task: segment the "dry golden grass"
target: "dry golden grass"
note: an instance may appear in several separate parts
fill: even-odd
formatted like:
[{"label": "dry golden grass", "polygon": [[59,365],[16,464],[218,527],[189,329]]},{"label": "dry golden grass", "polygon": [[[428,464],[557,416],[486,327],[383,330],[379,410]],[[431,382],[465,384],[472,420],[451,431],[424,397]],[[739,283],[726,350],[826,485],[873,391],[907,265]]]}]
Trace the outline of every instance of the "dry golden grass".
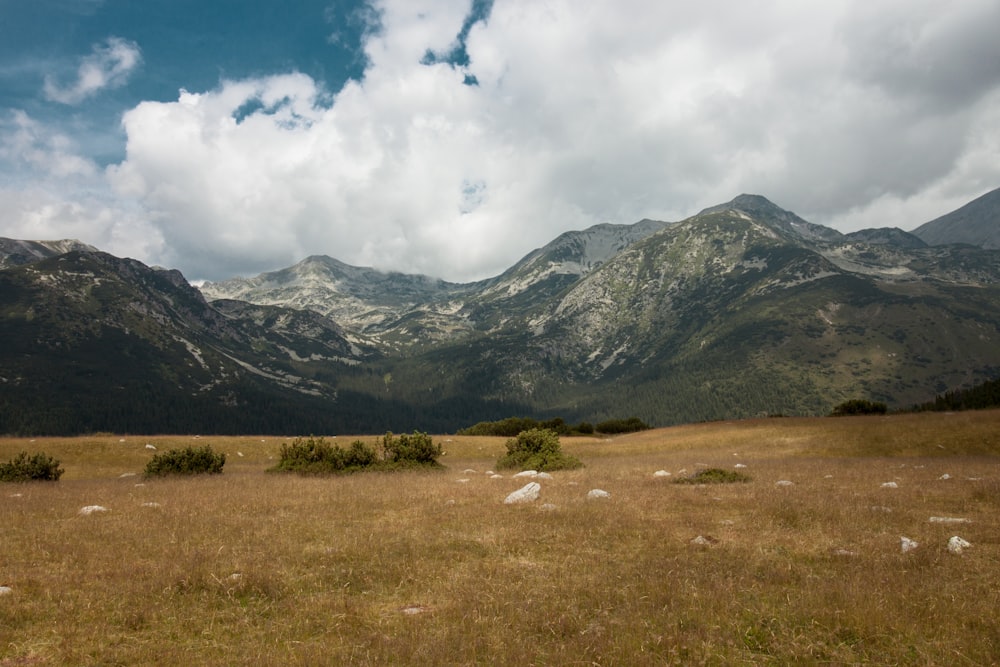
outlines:
[{"label": "dry golden grass", "polygon": [[[441,436],[446,471],[361,474],[349,477],[311,478],[268,474],[282,438],[154,437],[0,440],[0,461],[23,450],[48,452],[67,470],[59,483],[0,484],[0,583],[13,591],[0,597],[0,665],[448,664],[623,665],[704,664],[995,664],[1000,658],[1000,528],[1000,412],[974,413],[831,419],[781,419],[686,426],[606,439],[563,439],[563,447],[587,465],[542,482],[542,499],[531,505],[505,506],[502,499],[525,481],[485,475],[504,449],[504,439]],[[206,443],[229,457],[222,476],[144,480],[138,475],[152,454],[145,443],[164,449]],[[740,462],[754,479],[749,483],[691,487],[652,476],[657,469],[731,468]],[[974,545],[960,556],[947,553],[946,541],[957,533]],[[931,523],[930,516],[966,517],[971,523],[952,525]],[[921,543],[913,553],[899,552],[903,534]],[[591,487],[610,491],[610,500],[586,500]],[[80,507],[98,504],[110,511],[80,517]],[[711,547],[691,544],[699,534],[715,541]]]}]

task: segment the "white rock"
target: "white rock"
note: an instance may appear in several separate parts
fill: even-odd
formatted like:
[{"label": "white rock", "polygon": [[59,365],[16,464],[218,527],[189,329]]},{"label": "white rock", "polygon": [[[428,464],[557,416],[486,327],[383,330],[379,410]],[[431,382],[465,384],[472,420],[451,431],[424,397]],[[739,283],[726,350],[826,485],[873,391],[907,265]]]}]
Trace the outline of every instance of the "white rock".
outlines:
[{"label": "white rock", "polygon": [[157,502],[143,502],[140,506],[151,508],[157,508],[161,507],[161,504]]},{"label": "white rock", "polygon": [[125,472],[127,473],[123,473],[118,477],[123,478],[135,477],[137,473],[131,472]]},{"label": "white rock", "polygon": [[600,489],[596,488],[589,491],[587,495],[587,499],[599,499],[610,498],[611,494],[607,491]]},{"label": "white rock", "polygon": [[484,473],[487,476],[492,476],[496,474],[493,470],[489,470]]},{"label": "white rock", "polygon": [[915,549],[920,545],[915,541],[902,535],[900,539],[901,551],[902,553],[906,553]]},{"label": "white rock", "polygon": [[955,554],[960,554],[964,549],[973,546],[969,542],[958,536],[952,536],[948,542],[948,552]]},{"label": "white rock", "polygon": [[538,475],[538,472],[534,470],[526,470],[519,472],[512,476],[515,478],[533,478]]},{"label": "white rock", "polygon": [[951,479],[951,478],[950,474],[946,473],[937,478],[940,480],[947,480]]},{"label": "white rock", "polygon": [[81,515],[89,515],[94,513],[98,513],[107,512],[108,510],[107,508],[99,505],[89,505],[81,508],[78,513]]},{"label": "white rock", "polygon": [[700,535],[691,540],[690,544],[701,546],[713,546],[719,542],[716,538],[709,536],[707,537]]},{"label": "white rock", "polygon": [[533,478],[540,480],[550,480],[554,479],[552,475],[548,473],[544,472],[540,472]]},{"label": "white rock", "polygon": [[490,474],[490,479],[503,479],[503,476],[498,474],[492,474],[491,476]]},{"label": "white rock", "polygon": [[237,454],[240,457],[244,457],[244,454],[240,451],[238,451]]},{"label": "white rock", "polygon": [[946,517],[941,517],[933,516],[928,519],[932,523],[954,524],[967,523],[971,523],[971,520],[966,518]]},{"label": "white rock", "polygon": [[9,595],[13,593],[13,589],[11,587],[7,586],[0,586],[0,596]]},{"label": "white rock", "polygon": [[653,473],[654,478],[655,477],[667,477],[671,476],[671,473],[665,470],[659,470]]},{"label": "white rock", "polygon": [[467,483],[471,480],[467,478],[462,478],[455,480],[459,483]]},{"label": "white rock", "polygon": [[541,505],[539,509],[543,511],[553,511],[557,509],[557,505],[550,503],[546,503],[542,505]]},{"label": "white rock", "polygon": [[838,556],[851,557],[858,556],[857,552],[850,550],[842,548],[838,548],[833,550],[833,555]]},{"label": "white rock", "polygon": [[537,500],[540,494],[541,486],[536,482],[531,482],[523,487],[509,494],[504,501],[505,504],[527,503]]},{"label": "white rock", "polygon": [[787,480],[780,480],[775,483],[776,486],[782,487],[786,487],[794,485],[795,484],[791,481]]},{"label": "white rock", "polygon": [[746,465],[741,463],[738,463],[734,465],[734,468],[738,469],[742,469],[747,467]]},{"label": "white rock", "polygon": [[463,474],[477,474],[477,471],[474,469],[468,468],[464,470],[463,469]]},{"label": "white rock", "polygon": [[145,449],[155,451],[157,448],[153,445],[148,443],[145,445]]},{"label": "white rock", "polygon": [[881,488],[888,488],[893,489],[898,488],[898,484],[893,481],[889,481],[891,482],[886,482],[881,484]]}]

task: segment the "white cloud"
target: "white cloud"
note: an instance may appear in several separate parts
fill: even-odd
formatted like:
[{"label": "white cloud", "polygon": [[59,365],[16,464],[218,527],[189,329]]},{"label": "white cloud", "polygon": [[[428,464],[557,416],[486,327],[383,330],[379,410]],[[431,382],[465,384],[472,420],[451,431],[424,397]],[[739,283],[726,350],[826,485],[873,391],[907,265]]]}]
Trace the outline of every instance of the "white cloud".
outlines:
[{"label": "white cloud", "polygon": [[91,54],[82,58],[75,75],[75,81],[63,86],[51,75],[45,77],[44,92],[47,99],[67,105],[77,104],[106,88],[115,88],[124,85],[133,71],[140,65],[142,59],[140,47],[134,42],[117,37],[109,37],[104,43],[95,45]]},{"label": "white cloud", "polygon": [[[215,279],[279,268],[318,252],[352,263],[466,280],[494,275],[563,231],[606,221],[630,223],[643,217],[676,220],[745,192],[759,193],[809,219],[849,230],[864,226],[914,227],[1000,185],[997,148],[1000,143],[1000,74],[976,58],[996,55],[997,46],[985,25],[996,25],[997,5],[991,0],[967,0],[959,10],[944,0],[737,3],[717,0],[695,4],[628,1],[508,0],[494,4],[488,21],[475,23],[466,40],[469,68],[420,64],[426,52],[447,53],[470,8],[450,1],[387,0],[377,3],[380,26],[366,35],[366,77],[333,93],[306,75],[294,73],[223,82],[213,91],[181,92],[173,102],[144,102],[124,114],[127,156],[106,175],[124,210],[163,238],[159,261],[182,269],[189,278]],[[467,75],[475,76],[479,86],[463,85]]]}]

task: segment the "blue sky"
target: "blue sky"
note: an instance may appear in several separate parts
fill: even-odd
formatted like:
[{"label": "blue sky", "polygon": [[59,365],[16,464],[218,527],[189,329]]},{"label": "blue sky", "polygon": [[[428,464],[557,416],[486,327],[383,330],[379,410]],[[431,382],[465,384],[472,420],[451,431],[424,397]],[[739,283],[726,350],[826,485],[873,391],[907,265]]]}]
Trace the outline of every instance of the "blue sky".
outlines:
[{"label": "blue sky", "polygon": [[350,263],[465,280],[494,275],[561,232],[603,222],[631,223],[645,217],[676,221],[743,192],[758,193],[810,220],[844,230],[888,226],[911,229],[1000,185],[1000,5],[994,0],[828,0],[820,4],[782,0],[649,3],[645,0],[371,0],[307,0],[295,3],[236,0],[0,0],[0,236],[37,239],[78,238],[113,253],[181,269],[190,280],[219,279],[281,268],[312,254],[327,254]]}]

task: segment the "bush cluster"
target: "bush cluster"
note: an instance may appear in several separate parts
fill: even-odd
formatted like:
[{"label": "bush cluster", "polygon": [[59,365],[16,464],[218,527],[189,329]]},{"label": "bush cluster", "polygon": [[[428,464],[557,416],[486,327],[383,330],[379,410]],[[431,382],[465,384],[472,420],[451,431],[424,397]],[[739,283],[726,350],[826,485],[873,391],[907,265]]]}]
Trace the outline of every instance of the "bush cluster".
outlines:
[{"label": "bush cluster", "polygon": [[182,449],[175,449],[157,454],[146,464],[144,476],[149,477],[173,475],[218,474],[222,473],[226,458],[225,453],[215,453],[209,444],[202,447],[189,447]]},{"label": "bush cluster", "polygon": [[605,434],[616,434],[636,432],[653,428],[637,417],[631,417],[626,419],[618,419],[608,420],[598,423],[595,427],[597,432]]},{"label": "bush cluster", "polygon": [[0,482],[53,481],[57,481],[64,472],[59,461],[41,452],[29,456],[27,452],[22,452],[6,463],[0,463]]},{"label": "bush cluster", "polygon": [[496,465],[497,469],[513,469],[545,471],[580,468],[584,465],[576,458],[562,452],[558,434],[550,429],[530,429],[519,433],[516,437],[508,440],[506,444],[507,453],[498,460]]},{"label": "bush cluster", "polygon": [[853,399],[844,402],[836,406],[831,413],[831,416],[867,415],[878,414],[886,414],[888,409],[886,403],[873,401],[862,399]]},{"label": "bush cluster", "polygon": [[442,453],[440,445],[435,445],[428,434],[416,432],[395,436],[390,432],[379,440],[376,448],[356,440],[346,448],[327,442],[321,437],[298,438],[290,444],[283,444],[278,462],[272,470],[278,472],[296,472],[306,474],[332,474],[349,473],[366,470],[385,470],[421,466],[434,467],[439,465],[437,459]]}]

